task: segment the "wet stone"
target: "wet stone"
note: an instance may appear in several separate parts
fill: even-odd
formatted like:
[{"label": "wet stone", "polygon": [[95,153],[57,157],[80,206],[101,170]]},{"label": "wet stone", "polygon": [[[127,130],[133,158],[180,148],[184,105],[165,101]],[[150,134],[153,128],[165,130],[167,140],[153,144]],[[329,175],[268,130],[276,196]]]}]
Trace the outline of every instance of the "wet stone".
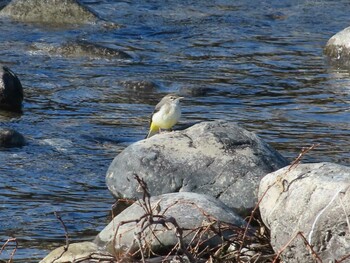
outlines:
[{"label": "wet stone", "polygon": [[20,22],[39,23],[53,25],[60,25],[69,24],[74,25],[79,24],[94,23],[98,21],[98,17],[93,11],[74,0],[17,0],[13,0],[0,11],[0,17],[6,17]]}]

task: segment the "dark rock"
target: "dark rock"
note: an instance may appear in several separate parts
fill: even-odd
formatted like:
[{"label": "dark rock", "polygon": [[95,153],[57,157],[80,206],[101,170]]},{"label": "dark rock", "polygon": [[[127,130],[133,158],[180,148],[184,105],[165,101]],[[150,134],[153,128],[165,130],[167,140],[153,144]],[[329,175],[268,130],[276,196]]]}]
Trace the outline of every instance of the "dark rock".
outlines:
[{"label": "dark rock", "polygon": [[[344,256],[349,255],[350,247],[349,219],[350,197],[350,167],[329,163],[316,163],[312,164],[301,164],[289,170],[289,166],[267,175],[261,181],[259,191],[260,198],[266,192],[260,204],[260,210],[263,221],[271,232],[271,244],[276,252],[286,245],[299,231],[303,233],[308,242],[323,262],[335,262]],[[290,263],[305,262],[315,262],[315,259],[306,246],[301,236],[297,236],[284,250],[282,254],[282,261]]]},{"label": "dark rock", "polygon": [[97,15],[89,9],[75,0],[13,0],[0,11],[0,17],[7,17],[20,22],[41,23],[49,25],[65,25],[69,24],[74,25],[79,24],[94,23],[98,21]]},{"label": "dark rock", "polygon": [[[192,242],[193,247],[199,242],[206,246],[215,247],[222,243],[224,240],[215,233],[211,231],[198,235],[197,231],[202,227],[212,226],[213,228],[224,222],[237,227],[244,227],[244,220],[235,214],[226,206],[221,202],[214,198],[209,196],[192,193],[183,192],[179,193],[166,194],[151,198],[150,206],[153,210],[153,220],[164,219],[175,219],[176,224],[183,229],[183,240],[186,246],[190,244],[196,234],[198,238]],[[117,216],[99,233],[94,242],[99,246],[111,253],[119,253],[128,250],[131,254],[139,249],[139,243],[134,240],[143,225],[142,219],[147,212],[140,204],[144,201],[135,202],[135,203],[126,209]],[[169,222],[166,229],[161,223],[152,225],[142,231],[142,244],[147,243],[151,251],[159,253],[163,250],[169,251],[179,242],[175,232],[175,225]],[[222,236],[237,234],[237,228],[228,229],[225,231],[222,227]],[[135,221],[126,223],[128,220]]]},{"label": "dark rock", "polygon": [[4,8],[8,3],[10,0],[0,0],[0,10]]},{"label": "dark rock", "polygon": [[23,88],[19,79],[10,69],[4,66],[0,66],[0,76],[1,74],[0,83],[0,108],[6,110],[19,112],[22,108],[23,96]]},{"label": "dark rock", "polygon": [[251,208],[255,206],[259,181],[265,175],[289,164],[281,155],[260,139],[253,133],[249,132],[235,124],[222,121],[199,123],[185,130],[155,135],[149,139],[140,141],[129,146],[114,159],[108,170],[106,178],[108,188],[115,197],[136,199],[140,197],[137,184],[133,178],[136,174],[147,182],[151,195],[157,195],[175,192],[193,192],[211,195],[220,200],[236,211],[243,214],[249,213]]},{"label": "dark rock", "polygon": [[0,147],[8,147],[6,148],[13,147],[21,147],[25,145],[26,145],[26,141],[23,135],[16,131],[12,129],[4,128],[0,128]]},{"label": "dark rock", "polygon": [[327,43],[324,49],[324,53],[327,55],[330,60],[330,62],[337,65],[338,66],[343,66],[347,67],[350,66],[350,27],[347,27],[330,38]]}]

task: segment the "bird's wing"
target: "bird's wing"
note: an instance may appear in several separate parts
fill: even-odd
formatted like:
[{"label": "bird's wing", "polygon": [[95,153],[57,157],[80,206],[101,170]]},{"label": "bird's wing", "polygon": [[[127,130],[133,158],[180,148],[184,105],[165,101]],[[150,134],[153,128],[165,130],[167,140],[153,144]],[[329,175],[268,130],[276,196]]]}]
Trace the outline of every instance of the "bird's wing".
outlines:
[{"label": "bird's wing", "polygon": [[152,118],[154,114],[158,112],[164,103],[164,102],[162,99],[155,107],[155,108],[150,117],[150,126],[152,123]]},{"label": "bird's wing", "polygon": [[149,123],[150,127],[148,135],[145,137],[148,138],[152,136],[158,132],[159,128],[158,126],[154,125],[154,123],[152,123],[152,121],[153,115],[159,111],[161,107],[161,106],[165,103],[161,101],[161,102],[158,103],[155,107],[155,108],[150,117]]},{"label": "bird's wing", "polygon": [[154,111],[153,111],[152,115],[160,110],[160,109],[165,103],[164,97],[155,107]]}]

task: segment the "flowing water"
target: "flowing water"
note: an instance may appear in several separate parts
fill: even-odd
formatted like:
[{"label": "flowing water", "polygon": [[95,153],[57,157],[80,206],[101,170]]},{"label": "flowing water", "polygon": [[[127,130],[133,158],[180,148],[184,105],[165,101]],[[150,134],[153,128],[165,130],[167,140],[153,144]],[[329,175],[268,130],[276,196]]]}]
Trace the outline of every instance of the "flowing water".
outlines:
[{"label": "flowing water", "polygon": [[[71,241],[91,240],[108,222],[110,208],[114,201],[105,184],[105,174],[113,158],[128,145],[144,138],[147,132],[148,120],[154,106],[165,93],[178,92],[184,94],[182,123],[221,119],[238,123],[245,128],[256,133],[292,161],[304,147],[320,143],[304,160],[310,162],[330,161],[350,165],[350,72],[330,66],[323,55],[323,47],[331,36],[349,25],[348,21],[350,6],[348,1],[299,0],[279,1],[249,1],[237,0],[195,1],[87,0],[83,2],[106,20],[119,24],[121,28],[106,28],[99,26],[85,26],[78,28],[53,28],[0,20],[0,62],[11,68],[20,78],[25,90],[24,112],[20,115],[0,112],[1,127],[12,127],[27,137],[28,145],[22,148],[0,149],[0,236],[2,244],[9,238],[14,237],[19,241],[14,262],[37,262],[52,249],[65,244],[64,229],[54,213],[59,212],[68,230]],[[86,57],[67,57],[46,53],[34,47],[59,44],[76,39],[82,39],[122,50],[134,57],[130,60]],[[150,89],[132,88],[122,85],[126,81],[147,81],[155,83],[155,87]],[[0,258],[9,259],[12,243]]]}]

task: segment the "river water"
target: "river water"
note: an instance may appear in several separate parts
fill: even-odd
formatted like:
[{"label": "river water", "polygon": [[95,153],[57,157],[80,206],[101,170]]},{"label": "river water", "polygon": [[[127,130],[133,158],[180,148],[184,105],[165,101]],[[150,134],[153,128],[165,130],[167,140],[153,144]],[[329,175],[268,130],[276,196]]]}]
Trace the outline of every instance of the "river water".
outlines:
[{"label": "river water", "polygon": [[[154,106],[164,94],[175,92],[184,93],[182,124],[219,119],[240,123],[243,128],[253,131],[291,160],[297,156],[302,148],[317,143],[321,144],[306,156],[304,161],[313,162],[327,161],[350,165],[350,74],[348,70],[335,68],[328,64],[323,54],[323,47],[331,36],[349,25],[350,2],[346,1],[301,0],[269,1],[218,0],[214,1],[137,1],[87,0],[83,2],[106,20],[119,24],[121,28],[105,28],[97,25],[62,29],[4,21],[0,21],[0,62],[11,68],[20,78],[25,90],[24,113],[19,115],[0,112],[0,126],[13,128],[26,136],[29,144],[22,148],[0,149],[0,236],[2,244],[9,238],[14,237],[19,241],[14,262],[37,262],[52,249],[65,244],[64,229],[53,213],[59,212],[68,230],[71,241],[91,240],[108,222],[111,207],[114,201],[105,184],[105,174],[113,158],[128,145],[144,138],[147,133],[148,120]],[[133,56],[130,60],[86,57],[66,57],[42,52],[34,47],[59,44],[76,39],[82,39],[122,50]],[[121,83],[141,80],[155,83],[152,89],[129,88]],[[9,259],[13,243],[0,255],[0,259]]]}]

